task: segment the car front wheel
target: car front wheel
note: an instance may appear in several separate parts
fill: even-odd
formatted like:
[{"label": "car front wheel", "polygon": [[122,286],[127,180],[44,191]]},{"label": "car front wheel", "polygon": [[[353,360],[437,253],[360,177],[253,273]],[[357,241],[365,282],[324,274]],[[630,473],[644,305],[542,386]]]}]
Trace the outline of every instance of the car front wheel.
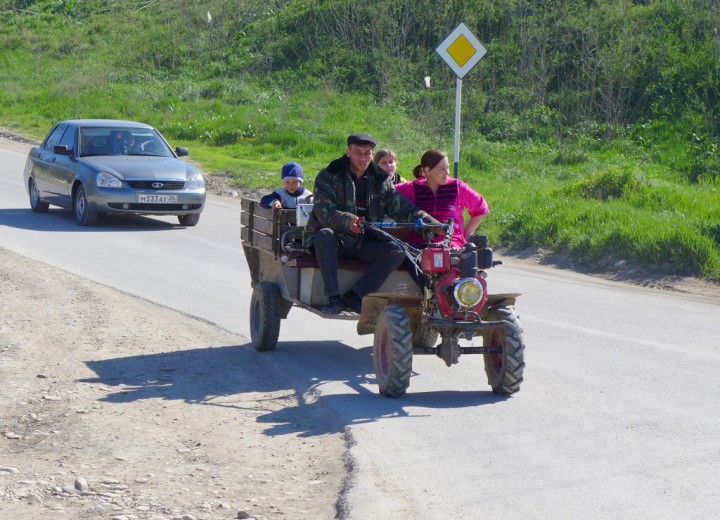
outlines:
[{"label": "car front wheel", "polygon": [[179,214],[178,219],[180,225],[191,227],[189,226],[194,226],[198,224],[200,217],[200,213],[196,213],[192,214],[180,215]]},{"label": "car front wheel", "polygon": [[41,200],[39,192],[35,183],[34,179],[30,178],[28,188],[29,193],[30,205],[33,212],[40,213],[47,213],[49,206],[49,204]]},{"label": "car front wheel", "polygon": [[77,223],[82,226],[94,226],[97,220],[97,213],[91,206],[88,201],[84,187],[81,184],[76,191],[73,204],[75,217]]}]

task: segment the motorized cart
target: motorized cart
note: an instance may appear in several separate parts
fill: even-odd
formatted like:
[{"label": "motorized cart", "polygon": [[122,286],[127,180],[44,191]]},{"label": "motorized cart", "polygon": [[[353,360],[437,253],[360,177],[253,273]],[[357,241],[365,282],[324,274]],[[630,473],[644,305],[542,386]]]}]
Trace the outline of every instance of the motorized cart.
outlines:
[{"label": "motorized cart", "polygon": [[[498,264],[482,236],[474,234],[463,249],[450,249],[448,240],[441,244],[429,243],[425,248],[415,249],[388,232],[404,226],[393,222],[363,224],[369,229],[401,244],[406,250],[409,265],[392,272],[378,292],[364,296],[360,314],[348,311],[335,315],[324,314],[319,310],[327,301],[321,274],[314,256],[302,248],[303,223],[302,212],[305,207],[294,210],[263,208],[256,199],[242,198],[241,203],[241,240],[251,275],[252,295],[250,310],[251,342],[257,351],[272,351],[277,344],[281,320],[287,318],[292,307],[299,307],[327,319],[357,320],[357,331],[359,335],[374,334],[373,355],[375,372],[380,393],[391,398],[404,395],[409,385],[414,355],[438,355],[448,367],[457,363],[462,354],[482,354],[489,385],[495,393],[507,395],[517,392],[523,379],[524,361],[524,344],[520,322],[514,306],[519,293],[487,294],[487,270]],[[344,259],[339,262],[338,278],[341,293],[350,289],[368,266],[360,261]],[[460,339],[469,339],[482,337],[482,346],[460,346]],[[417,231],[429,232],[433,230],[419,222],[411,225]],[[415,269],[414,276],[406,269]]]}]

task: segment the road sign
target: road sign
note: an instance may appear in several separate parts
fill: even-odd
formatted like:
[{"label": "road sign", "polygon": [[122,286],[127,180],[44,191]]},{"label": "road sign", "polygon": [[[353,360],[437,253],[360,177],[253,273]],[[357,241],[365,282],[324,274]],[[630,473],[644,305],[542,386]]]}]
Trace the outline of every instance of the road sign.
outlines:
[{"label": "road sign", "polygon": [[454,177],[458,179],[459,171],[460,127],[460,114],[462,86],[462,79],[479,61],[487,52],[485,48],[464,23],[460,23],[436,49],[438,53],[456,74],[456,98],[454,152]]},{"label": "road sign", "polygon": [[452,31],[448,37],[436,48],[437,52],[456,74],[458,78],[462,79],[479,61],[488,52],[485,48],[464,23],[460,23],[456,29]]}]

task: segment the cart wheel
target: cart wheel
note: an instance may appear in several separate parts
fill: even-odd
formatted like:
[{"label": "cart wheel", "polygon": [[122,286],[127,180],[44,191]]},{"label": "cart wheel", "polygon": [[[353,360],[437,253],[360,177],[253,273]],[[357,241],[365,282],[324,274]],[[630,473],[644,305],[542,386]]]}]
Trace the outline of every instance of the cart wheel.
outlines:
[{"label": "cart wheel", "polygon": [[508,395],[519,391],[520,385],[523,380],[524,360],[524,343],[519,318],[513,306],[505,305],[497,305],[488,313],[488,320],[494,321],[501,320],[506,321],[503,325],[486,330],[483,334],[484,347],[497,350],[496,353],[484,354],[485,371],[488,378],[488,382],[496,394]]},{"label": "cart wheel", "polygon": [[410,382],[412,367],[413,344],[409,318],[404,307],[396,305],[388,305],[379,314],[374,336],[373,353],[375,373],[380,393],[388,397],[399,397],[405,394]]},{"label": "cart wheel", "polygon": [[435,346],[437,342],[439,334],[436,330],[428,329],[421,323],[418,329],[413,335],[412,342],[414,347],[423,348],[431,348]]},{"label": "cart wheel", "polygon": [[278,340],[280,325],[279,298],[279,293],[277,287],[271,282],[263,281],[256,284],[252,295],[250,309],[250,324],[251,340],[254,347],[257,351],[270,351],[275,348]]}]

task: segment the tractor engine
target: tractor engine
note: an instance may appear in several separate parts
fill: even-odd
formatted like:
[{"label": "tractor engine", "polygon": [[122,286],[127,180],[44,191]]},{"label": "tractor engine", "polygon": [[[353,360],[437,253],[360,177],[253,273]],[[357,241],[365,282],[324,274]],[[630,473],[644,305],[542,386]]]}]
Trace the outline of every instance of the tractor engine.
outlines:
[{"label": "tractor engine", "polygon": [[485,269],[493,266],[492,251],[486,244],[486,237],[474,234],[462,250],[453,250],[443,247],[430,246],[421,251],[421,268],[430,281],[430,293],[434,295],[434,304],[430,306],[445,319],[479,321],[480,314],[487,302],[487,287]]}]

